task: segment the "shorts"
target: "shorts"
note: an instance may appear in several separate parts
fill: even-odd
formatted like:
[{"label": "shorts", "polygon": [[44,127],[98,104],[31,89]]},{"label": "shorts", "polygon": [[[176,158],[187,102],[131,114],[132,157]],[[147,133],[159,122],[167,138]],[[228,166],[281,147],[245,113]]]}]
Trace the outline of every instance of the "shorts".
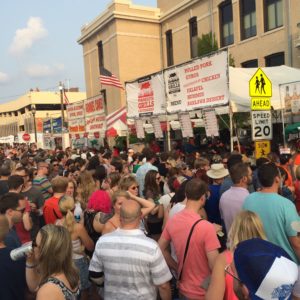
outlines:
[{"label": "shorts", "polygon": [[75,259],[73,260],[75,264],[79,271],[80,281],[80,287],[79,285],[80,290],[84,290],[88,289],[91,285],[91,283],[89,280],[89,265],[88,261],[86,257],[82,257],[84,258]]}]

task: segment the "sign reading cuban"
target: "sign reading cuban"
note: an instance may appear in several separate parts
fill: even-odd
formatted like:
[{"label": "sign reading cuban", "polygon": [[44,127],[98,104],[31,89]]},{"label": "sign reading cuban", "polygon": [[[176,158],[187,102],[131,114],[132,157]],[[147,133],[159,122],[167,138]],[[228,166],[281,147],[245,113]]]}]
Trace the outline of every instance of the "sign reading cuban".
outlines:
[{"label": "sign reading cuban", "polygon": [[255,144],[255,158],[258,159],[262,157],[267,157],[271,150],[271,142],[267,140],[265,141],[256,141]]},{"label": "sign reading cuban", "polygon": [[97,132],[105,130],[105,120],[104,107],[104,103],[102,95],[101,95],[88,99],[84,101],[85,119],[86,131],[90,133]]},{"label": "sign reading cuban", "polygon": [[227,51],[222,51],[211,56],[198,59],[186,64],[167,69],[164,73],[164,77],[166,85],[167,105],[167,110],[169,113],[173,113],[181,111],[191,111],[197,109],[228,104],[229,99],[228,82],[228,72]]},{"label": "sign reading cuban", "polygon": [[263,69],[258,68],[258,69],[252,77],[249,82],[249,93],[250,97],[272,97],[272,84],[270,80],[267,76],[262,70]]},{"label": "sign reading cuban", "polygon": [[164,85],[164,82],[162,72],[161,72],[145,77],[141,78],[134,82],[126,83],[127,105],[128,105],[127,112],[127,117],[130,118],[139,118],[139,117],[156,115],[165,114],[166,112]]},{"label": "sign reading cuban", "polygon": [[68,121],[80,118],[84,118],[84,103],[85,102],[82,101],[78,102],[70,104],[67,105],[67,115]]},{"label": "sign reading cuban", "polygon": [[268,140],[272,139],[272,123],[271,112],[269,111],[253,111],[251,112],[252,120],[252,139],[255,140]]}]

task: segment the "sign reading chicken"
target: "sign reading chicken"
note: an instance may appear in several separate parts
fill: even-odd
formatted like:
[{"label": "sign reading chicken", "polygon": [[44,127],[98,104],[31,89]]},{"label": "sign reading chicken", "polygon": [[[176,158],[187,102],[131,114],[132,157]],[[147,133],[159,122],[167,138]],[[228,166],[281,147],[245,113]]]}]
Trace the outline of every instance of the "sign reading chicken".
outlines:
[{"label": "sign reading chicken", "polygon": [[145,77],[139,79],[133,82],[126,83],[127,105],[127,118],[137,118],[145,116],[150,116],[164,114],[166,113],[165,97],[164,92],[164,81],[162,72],[161,72]]},{"label": "sign reading chicken", "polygon": [[212,55],[198,59],[193,60],[187,63],[167,69],[164,73],[164,78],[166,83],[167,109],[168,113],[174,113],[188,111],[210,107],[219,106],[228,104],[229,99],[228,80],[228,74],[227,51],[221,51]]}]

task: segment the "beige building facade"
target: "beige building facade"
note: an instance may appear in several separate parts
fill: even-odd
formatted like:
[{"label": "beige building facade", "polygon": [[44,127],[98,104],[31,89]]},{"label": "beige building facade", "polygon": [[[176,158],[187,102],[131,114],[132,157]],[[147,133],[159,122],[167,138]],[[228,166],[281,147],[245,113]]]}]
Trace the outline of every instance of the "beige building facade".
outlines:
[{"label": "beige building facade", "polygon": [[133,5],[131,0],[114,0],[97,18],[90,23],[82,27],[78,43],[82,44],[87,97],[95,96],[103,92],[106,97],[107,113],[111,113],[122,106],[126,105],[125,91],[114,87],[101,86],[99,81],[100,67],[104,67],[118,77],[122,83],[159,71],[172,65],[180,64],[197,56],[197,40],[202,34],[213,33],[220,49],[228,48],[236,67],[258,67],[284,65],[300,68],[300,15],[299,2],[295,0],[194,0],[157,0],[157,8]]},{"label": "beige building facade", "polygon": [[[17,99],[6,103],[0,104],[0,137],[4,137],[12,135],[16,136],[19,132],[34,133],[34,116],[36,121],[36,128],[38,132],[42,132],[41,125],[42,120],[46,119],[57,118],[61,116],[61,99],[60,92],[30,91]],[[86,99],[86,92],[66,92],[69,103],[73,103],[82,100]],[[32,112],[33,106],[35,109],[34,115]],[[66,111],[63,112],[66,119]]]}]

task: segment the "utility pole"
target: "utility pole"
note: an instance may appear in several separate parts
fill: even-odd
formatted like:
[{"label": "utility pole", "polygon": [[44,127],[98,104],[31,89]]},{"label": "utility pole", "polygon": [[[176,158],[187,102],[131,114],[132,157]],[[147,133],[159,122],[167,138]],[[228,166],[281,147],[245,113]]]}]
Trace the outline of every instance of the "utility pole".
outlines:
[{"label": "utility pole", "polygon": [[59,82],[60,98],[61,105],[61,109],[62,125],[62,133],[64,128],[65,123],[64,112],[64,108],[63,93],[63,88],[64,88],[61,82]]}]

